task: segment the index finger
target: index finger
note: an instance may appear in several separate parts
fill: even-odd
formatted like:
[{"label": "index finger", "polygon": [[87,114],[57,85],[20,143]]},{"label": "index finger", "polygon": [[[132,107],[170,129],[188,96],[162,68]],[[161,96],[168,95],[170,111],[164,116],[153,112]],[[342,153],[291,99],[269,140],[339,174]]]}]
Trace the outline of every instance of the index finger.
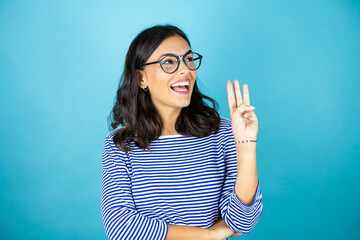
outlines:
[{"label": "index finger", "polygon": [[235,97],[233,91],[232,83],[233,82],[229,81],[227,83],[227,89],[228,101],[230,113],[235,109],[233,108],[237,108],[236,107]]}]

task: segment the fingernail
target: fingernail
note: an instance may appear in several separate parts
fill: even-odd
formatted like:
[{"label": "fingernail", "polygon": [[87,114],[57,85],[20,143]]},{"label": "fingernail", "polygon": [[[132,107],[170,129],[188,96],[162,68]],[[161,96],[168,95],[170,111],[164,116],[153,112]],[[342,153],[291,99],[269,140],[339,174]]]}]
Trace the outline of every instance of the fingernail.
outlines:
[{"label": "fingernail", "polygon": [[251,106],[250,107],[251,109],[255,109],[255,107]]}]

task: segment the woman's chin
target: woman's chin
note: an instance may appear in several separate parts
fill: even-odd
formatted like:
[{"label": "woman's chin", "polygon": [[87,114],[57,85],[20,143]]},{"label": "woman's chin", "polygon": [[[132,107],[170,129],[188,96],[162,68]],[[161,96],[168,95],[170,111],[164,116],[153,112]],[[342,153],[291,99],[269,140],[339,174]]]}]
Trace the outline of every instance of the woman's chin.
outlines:
[{"label": "woman's chin", "polygon": [[180,103],[177,104],[177,106],[181,108],[188,107],[190,104],[190,98],[188,101],[184,101]]}]

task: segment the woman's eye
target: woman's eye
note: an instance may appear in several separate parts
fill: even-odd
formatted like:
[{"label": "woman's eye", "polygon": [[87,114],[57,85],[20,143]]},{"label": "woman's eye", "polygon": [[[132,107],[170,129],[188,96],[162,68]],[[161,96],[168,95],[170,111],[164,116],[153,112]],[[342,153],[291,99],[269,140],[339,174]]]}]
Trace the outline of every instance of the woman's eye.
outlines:
[{"label": "woman's eye", "polygon": [[174,64],[174,60],[170,59],[166,59],[161,63],[164,64]]},{"label": "woman's eye", "polygon": [[188,57],[187,56],[186,61],[190,62],[194,60],[193,59],[192,57]]}]

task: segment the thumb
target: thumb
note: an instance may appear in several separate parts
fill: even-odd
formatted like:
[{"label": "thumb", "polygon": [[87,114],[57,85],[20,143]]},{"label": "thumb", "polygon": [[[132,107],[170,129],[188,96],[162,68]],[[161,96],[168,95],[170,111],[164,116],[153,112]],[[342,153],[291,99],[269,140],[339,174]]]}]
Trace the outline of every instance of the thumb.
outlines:
[{"label": "thumb", "polygon": [[246,119],[249,115],[249,113],[247,112],[252,111],[256,108],[255,107],[244,104],[246,103],[242,103],[237,107],[236,112],[237,110],[237,114],[244,116]]},{"label": "thumb", "polygon": [[256,108],[255,107],[244,104],[246,103],[241,103],[237,108],[236,110],[240,112],[242,114],[248,111],[252,111]]}]

